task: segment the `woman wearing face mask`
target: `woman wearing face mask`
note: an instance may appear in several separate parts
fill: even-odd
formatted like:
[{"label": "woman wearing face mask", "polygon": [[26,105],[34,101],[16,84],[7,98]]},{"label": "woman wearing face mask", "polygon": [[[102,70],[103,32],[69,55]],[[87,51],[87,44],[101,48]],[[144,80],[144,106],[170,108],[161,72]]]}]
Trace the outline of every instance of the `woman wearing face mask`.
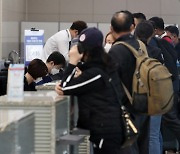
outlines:
[{"label": "woman wearing face mask", "polygon": [[62,68],[64,68],[66,64],[65,58],[64,57],[60,52],[56,51],[54,51],[48,58],[46,61],[46,65],[48,69],[48,75],[42,78],[40,78],[36,81],[36,85],[39,85],[50,82],[54,80],[61,80],[62,76],[63,76],[63,72],[64,72]]},{"label": "woman wearing face mask", "polygon": [[105,40],[105,46],[104,47],[106,52],[108,53],[112,45],[115,40],[111,32],[110,32],[106,35]]}]

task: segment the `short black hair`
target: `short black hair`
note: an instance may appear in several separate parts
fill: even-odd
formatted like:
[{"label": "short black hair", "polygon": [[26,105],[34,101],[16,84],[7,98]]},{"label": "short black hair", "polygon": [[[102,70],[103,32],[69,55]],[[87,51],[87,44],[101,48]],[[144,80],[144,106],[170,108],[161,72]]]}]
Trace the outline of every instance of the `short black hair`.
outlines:
[{"label": "short black hair", "polygon": [[156,28],[156,26],[154,21],[150,20],[147,20],[152,24],[154,31]]},{"label": "short black hair", "polygon": [[80,34],[82,30],[86,29],[87,27],[87,26],[86,22],[82,21],[78,20],[80,21],[74,21],[71,26],[70,29],[74,30],[78,30],[78,34]]},{"label": "short black hair", "polygon": [[154,23],[155,29],[159,29],[164,30],[164,20],[162,18],[158,17],[153,17],[148,20],[155,22]]},{"label": "short black hair", "polygon": [[146,17],[143,13],[139,12],[137,13],[133,13],[133,17],[138,19],[145,20],[146,20]]},{"label": "short black hair", "polygon": [[[120,11],[115,13],[112,18],[111,21],[111,25],[114,31],[118,33],[121,32],[127,32],[131,30],[131,25],[134,24],[134,19],[132,13],[126,10],[124,11]],[[123,12],[124,16],[125,17],[121,18],[118,17],[121,12],[122,14]]]},{"label": "short black hair", "polygon": [[171,26],[167,26],[165,29],[165,31],[169,31],[170,33],[175,34],[178,38],[179,34],[179,30],[176,26],[170,25]]},{"label": "short black hair", "polygon": [[34,78],[32,79],[36,79],[40,77],[46,76],[48,73],[48,69],[46,65],[42,60],[38,59],[33,59],[29,64],[27,70],[27,72]]},{"label": "short black hair", "polygon": [[54,63],[54,65],[62,65],[64,68],[66,64],[66,61],[64,57],[60,52],[56,51],[55,51],[51,53],[46,61],[47,63],[53,61]]},{"label": "short black hair", "polygon": [[137,25],[137,26],[135,30],[135,37],[136,37],[146,44],[147,44],[147,40],[153,35],[154,30],[152,25],[150,21],[143,21],[141,22]]}]

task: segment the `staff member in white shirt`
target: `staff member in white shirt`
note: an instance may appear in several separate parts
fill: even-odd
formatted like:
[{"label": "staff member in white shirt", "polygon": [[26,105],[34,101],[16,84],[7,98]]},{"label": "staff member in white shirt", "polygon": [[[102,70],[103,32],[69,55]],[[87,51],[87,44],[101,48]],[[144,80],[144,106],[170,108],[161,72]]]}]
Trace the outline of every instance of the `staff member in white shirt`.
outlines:
[{"label": "staff member in white shirt", "polygon": [[59,51],[65,58],[67,62],[69,58],[68,56],[68,52],[70,48],[71,40],[77,36],[83,29],[87,28],[87,24],[83,21],[76,21],[74,22],[73,22],[70,28],[71,29],[62,30],[56,33],[47,40],[43,50],[44,50],[42,56],[42,60],[45,61],[46,61],[50,54],[54,51]]}]

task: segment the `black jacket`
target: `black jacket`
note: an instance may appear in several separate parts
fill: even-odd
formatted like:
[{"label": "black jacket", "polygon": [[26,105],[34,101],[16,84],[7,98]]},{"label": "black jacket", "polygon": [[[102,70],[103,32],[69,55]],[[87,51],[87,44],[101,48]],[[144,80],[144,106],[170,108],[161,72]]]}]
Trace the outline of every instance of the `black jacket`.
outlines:
[{"label": "black jacket", "polygon": [[[179,141],[180,141],[180,122],[179,109],[177,103],[175,103],[170,111],[162,116],[162,127],[166,127],[172,131],[172,132]],[[166,135],[165,133],[164,135]]]},{"label": "black jacket", "polygon": [[162,62],[160,63],[164,64],[164,59],[161,49],[158,48],[150,45],[146,45],[147,49],[147,50],[149,57],[155,58],[156,59],[160,61],[158,62]]},{"label": "black jacket", "polygon": [[35,82],[33,82],[30,84],[29,85],[25,76],[24,77],[24,91],[36,91],[35,86]]},{"label": "black jacket", "polygon": [[[133,76],[135,69],[136,64],[136,60],[134,56],[128,48],[121,44],[117,44],[119,45],[113,45],[109,52],[109,53],[117,64],[118,64],[118,72],[120,77],[122,81],[129,91],[131,94],[132,92],[132,84]],[[118,41],[123,41],[131,45],[136,49],[138,50],[139,46],[139,44],[137,40],[135,39],[133,35],[129,34],[124,36],[123,36],[117,39],[114,43]],[[126,95],[123,99],[123,103],[124,101],[127,106],[129,101],[128,102]]]},{"label": "black jacket", "polygon": [[78,98],[79,113],[78,122],[78,127],[90,130],[91,140],[94,140],[104,138],[112,138],[115,136],[122,134],[121,116],[121,112],[119,102],[118,104],[117,98],[113,89],[112,88],[109,78],[111,78],[121,95],[122,88],[120,85],[120,83],[118,75],[114,69],[110,70],[104,71],[105,69],[101,63],[95,62],[90,63],[86,63],[81,67],[82,73],[79,77],[74,78],[74,71],[76,66],[69,64],[65,71],[61,86],[63,91],[65,95],[76,95]]},{"label": "black jacket", "polygon": [[167,41],[163,39],[158,39],[160,38],[153,37],[150,42],[150,45],[155,46],[161,49],[164,59],[164,63],[166,67],[167,67],[169,71],[172,75],[172,79],[173,81],[178,79],[178,73],[176,64],[177,60],[177,54],[174,47]]},{"label": "black jacket", "polygon": [[[128,89],[131,94],[132,92],[132,80],[135,69],[136,64],[136,60],[133,54],[132,53],[128,48],[121,44],[117,44],[119,45],[113,45],[109,52],[109,53],[112,57],[117,64],[118,62],[118,72],[120,77],[122,81]],[[126,95],[122,95],[122,100],[134,117],[136,125],[139,131],[139,136],[137,142],[131,147],[125,150],[127,150],[131,149],[131,153],[130,151],[124,153],[133,154],[137,154],[135,153],[142,154],[148,154],[149,140],[149,116],[146,116],[140,115],[134,111],[128,100]],[[137,50],[139,49],[139,44],[137,40],[131,34],[127,34],[117,39],[115,42],[119,41],[123,41],[130,44],[131,45]]]},{"label": "black jacket", "polygon": [[180,39],[177,45],[176,43],[175,49],[177,53],[178,59],[180,62]]},{"label": "black jacket", "polygon": [[[118,71],[120,77],[122,81],[128,89],[131,94],[132,90],[132,82],[133,76],[135,69],[136,64],[136,60],[134,56],[128,48],[123,45],[119,44],[112,46],[112,47],[109,52],[109,53],[113,58],[118,65],[119,66]],[[162,51],[158,48],[150,45],[146,45],[147,47],[147,51],[149,56],[153,58],[157,59],[162,63],[164,63],[164,60],[162,56]],[[139,48],[139,44],[135,38],[135,37],[130,34],[128,34],[117,39],[114,43],[115,43],[118,41],[123,41],[129,44],[135,48],[137,51]],[[126,102],[127,102],[127,97],[125,96],[123,100]],[[129,106],[130,108],[132,107],[130,106]],[[127,104],[128,106],[128,103]]]}]

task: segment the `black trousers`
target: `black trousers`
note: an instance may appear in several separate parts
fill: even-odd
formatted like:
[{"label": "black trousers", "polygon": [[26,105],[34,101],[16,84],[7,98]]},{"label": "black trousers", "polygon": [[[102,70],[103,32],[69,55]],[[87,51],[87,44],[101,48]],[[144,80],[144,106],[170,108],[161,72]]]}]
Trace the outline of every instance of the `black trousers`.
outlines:
[{"label": "black trousers", "polygon": [[115,138],[107,139],[103,139],[97,140],[93,142],[92,142],[94,154],[122,154],[120,153],[121,149],[120,147],[121,143],[121,139],[117,137],[113,137]]},{"label": "black trousers", "polygon": [[136,121],[136,125],[139,129],[139,135],[137,140],[138,141],[133,144],[135,145],[132,145],[131,149],[131,153],[128,154],[149,154],[149,140],[150,120],[150,116],[142,115],[135,115],[136,120],[134,121]]},{"label": "black trousers", "polygon": [[129,147],[122,149],[121,150],[119,154],[149,154],[149,135],[150,121],[150,117],[145,115],[134,115],[136,120],[135,121],[137,127],[139,131],[139,133],[137,141],[130,147]]},{"label": "black trousers", "polygon": [[110,139],[104,139],[102,142],[102,139],[99,139],[91,141],[93,145],[94,154],[148,154],[149,152],[149,131],[150,117],[145,115],[134,115],[136,120],[135,119],[136,127],[137,125],[139,131],[139,135],[137,141],[131,146],[123,149],[121,148],[122,140],[120,136],[119,137],[115,136]]},{"label": "black trousers", "polygon": [[121,145],[121,144],[119,139],[114,139],[116,138],[112,139],[104,140],[102,145],[100,148],[100,143],[101,141],[99,140],[95,142],[92,142],[93,148],[93,150],[94,154],[137,154],[139,153],[135,147],[133,146],[134,147],[123,148],[122,150]]}]

